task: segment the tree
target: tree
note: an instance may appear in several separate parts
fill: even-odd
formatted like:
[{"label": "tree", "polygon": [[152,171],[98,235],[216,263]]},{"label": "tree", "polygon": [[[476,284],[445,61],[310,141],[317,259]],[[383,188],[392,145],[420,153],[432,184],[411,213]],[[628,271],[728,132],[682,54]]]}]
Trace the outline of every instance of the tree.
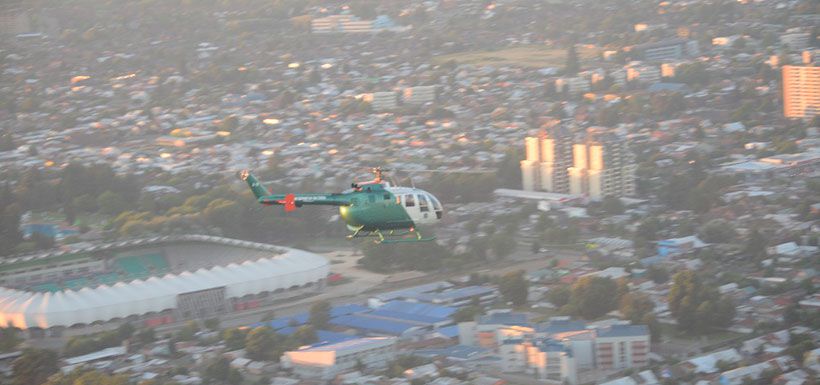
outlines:
[{"label": "tree", "polygon": [[753,228],[748,237],[744,248],[744,252],[754,257],[765,257],[767,254],[766,249],[767,241],[765,237],[759,232],[757,228]]},{"label": "tree", "polygon": [[564,306],[568,304],[570,300],[570,288],[566,286],[562,285],[561,286],[555,287],[549,290],[546,295],[547,300],[554,305],[559,308]]},{"label": "tree", "polygon": [[816,347],[810,334],[804,333],[799,334],[791,333],[789,335],[789,348],[785,351],[792,356],[795,360],[802,361],[806,352],[812,350]]},{"label": "tree", "polygon": [[511,302],[516,306],[520,306],[526,304],[528,295],[529,283],[524,277],[524,271],[518,271],[514,272],[508,273],[501,277],[499,284],[499,291],[506,302]]},{"label": "tree", "polygon": [[514,251],[516,244],[515,239],[511,235],[503,233],[499,233],[493,235],[490,239],[490,246],[495,257],[500,258],[504,257],[508,255]]},{"label": "tree", "polygon": [[200,330],[197,321],[191,320],[182,328],[179,331],[177,335],[177,339],[181,341],[190,341],[195,338],[196,334]]},{"label": "tree", "polygon": [[722,298],[714,287],[703,284],[700,278],[691,270],[684,270],[677,273],[673,278],[673,282],[668,295],[668,302],[671,314],[677,321],[679,329],[690,332],[705,332],[716,327],[724,328],[731,325],[735,312],[734,304],[727,298]]},{"label": "tree", "polygon": [[219,330],[220,322],[218,318],[211,318],[204,321],[204,327],[212,331],[216,331]]},{"label": "tree", "polygon": [[330,312],[331,308],[330,304],[326,301],[318,301],[313,304],[310,309],[309,314],[309,323],[315,327],[319,329],[324,329],[329,325],[330,317]]},{"label": "tree", "polygon": [[483,309],[479,306],[470,305],[472,306],[466,306],[461,308],[453,314],[453,321],[457,323],[462,322],[474,321],[476,316],[483,314]]},{"label": "tree", "polygon": [[269,360],[271,351],[273,349],[275,342],[273,330],[269,327],[265,326],[260,326],[250,331],[246,337],[245,348],[248,358],[256,360]]},{"label": "tree", "polygon": [[619,197],[609,196],[604,197],[601,204],[601,207],[604,212],[609,215],[614,215],[623,214],[625,210],[624,206]]},{"label": "tree", "polygon": [[106,190],[97,197],[96,203],[101,213],[108,215],[116,215],[126,210],[127,202],[122,196],[109,190]]},{"label": "tree", "polygon": [[19,329],[12,327],[6,328],[0,328],[0,351],[7,352],[14,351],[22,340],[19,336]]},{"label": "tree", "polygon": [[211,383],[213,382],[224,383],[227,381],[230,369],[230,363],[226,357],[221,356],[210,362],[208,365],[207,365],[203,374],[203,378],[205,381],[205,383]]},{"label": "tree", "polygon": [[567,51],[566,58],[566,62],[565,67],[564,74],[568,76],[573,76],[577,74],[580,69],[580,63],[577,51],[574,43],[569,46]]},{"label": "tree", "polygon": [[621,298],[620,307],[619,309],[623,317],[635,324],[642,322],[648,314],[652,314],[654,308],[654,304],[648,296],[642,293],[628,293]]},{"label": "tree", "polygon": [[26,349],[21,357],[15,360],[12,365],[12,385],[25,385],[40,384],[44,383],[49,376],[59,371],[57,355],[56,352],[50,350],[32,349]]},{"label": "tree", "polygon": [[659,284],[666,283],[669,279],[669,274],[664,268],[653,265],[648,268],[648,276],[654,283]]},{"label": "tree", "polygon": [[735,239],[736,233],[733,226],[724,220],[720,219],[715,219],[710,221],[700,228],[699,234],[704,242],[711,243],[730,243]]},{"label": "tree", "polygon": [[128,376],[122,375],[110,375],[93,369],[79,368],[65,374],[58,374],[50,378],[44,385],[125,385],[129,384]]},{"label": "tree", "polygon": [[235,368],[231,368],[228,373],[226,380],[227,384],[241,384],[244,380],[243,376],[239,370]]},{"label": "tree", "polygon": [[136,333],[136,340],[143,344],[147,344],[156,341],[156,334],[154,328],[145,328]]},{"label": "tree", "polygon": [[223,331],[222,336],[224,342],[226,346],[226,349],[230,351],[242,349],[245,347],[245,342],[247,334],[243,329],[235,328],[231,328]]},{"label": "tree", "polygon": [[296,330],[293,335],[293,338],[297,340],[300,344],[305,345],[311,344],[317,342],[318,338],[316,330],[312,325],[303,325]]},{"label": "tree", "polygon": [[572,312],[586,319],[592,319],[597,318],[613,310],[617,307],[617,299],[612,298],[617,292],[617,283],[611,279],[602,277],[591,276],[581,278],[573,284],[571,291],[569,306]]}]

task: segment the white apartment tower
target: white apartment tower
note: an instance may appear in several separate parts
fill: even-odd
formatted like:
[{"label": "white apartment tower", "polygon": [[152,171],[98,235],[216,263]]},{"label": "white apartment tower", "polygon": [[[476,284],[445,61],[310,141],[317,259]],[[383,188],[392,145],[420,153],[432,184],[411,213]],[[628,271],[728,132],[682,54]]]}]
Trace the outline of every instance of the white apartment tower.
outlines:
[{"label": "white apartment tower", "polygon": [[625,140],[600,128],[592,128],[593,133],[584,140],[577,140],[565,130],[557,128],[539,137],[529,137],[525,138],[526,158],[521,163],[523,189],[527,191],[542,191],[586,196],[593,200],[600,200],[607,196],[621,197],[635,195],[635,162]]},{"label": "white apartment tower", "polygon": [[569,193],[569,181],[566,169],[572,165],[572,136],[562,128],[556,128],[539,137],[529,137],[525,138],[526,159],[521,162],[523,189],[529,191],[543,191],[561,193]]}]

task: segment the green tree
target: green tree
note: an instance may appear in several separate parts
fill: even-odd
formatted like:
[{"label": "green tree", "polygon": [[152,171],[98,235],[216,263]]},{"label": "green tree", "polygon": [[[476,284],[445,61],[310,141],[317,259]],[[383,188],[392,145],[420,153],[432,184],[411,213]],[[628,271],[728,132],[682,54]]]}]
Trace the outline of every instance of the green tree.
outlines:
[{"label": "green tree", "polygon": [[19,336],[19,329],[12,327],[6,328],[0,328],[0,351],[5,352],[15,351],[17,347],[22,340]]},{"label": "green tree", "polygon": [[634,324],[637,324],[643,321],[648,314],[652,314],[654,308],[654,304],[648,296],[642,293],[626,293],[621,299],[619,310],[623,316]]},{"label": "green tree", "polygon": [[198,323],[193,320],[186,322],[186,325],[181,328],[177,334],[177,339],[181,341],[190,341],[195,339],[196,333],[198,333],[200,329]]},{"label": "green tree", "polygon": [[209,318],[211,319],[206,319],[204,322],[204,327],[212,331],[216,331],[219,330],[220,322],[218,318]]},{"label": "green tree", "polygon": [[12,365],[12,385],[24,385],[41,384],[45,382],[47,378],[59,370],[58,361],[56,352],[50,350],[32,349],[26,349],[21,357],[15,360]]},{"label": "green tree", "polygon": [[96,202],[98,208],[101,213],[109,215],[116,215],[126,210],[127,202],[122,196],[109,190],[106,190],[97,197]]},{"label": "green tree", "polygon": [[619,197],[607,196],[602,199],[601,208],[606,214],[610,215],[614,215],[623,214],[625,210],[624,206]]},{"label": "green tree", "polygon": [[570,288],[564,285],[554,287],[549,290],[546,295],[547,300],[554,305],[559,308],[564,306],[568,304],[570,300],[571,293]]},{"label": "green tree", "polygon": [[226,357],[220,356],[208,364],[204,370],[203,377],[206,383],[225,383],[228,379],[230,368],[230,363]]},{"label": "green tree", "polygon": [[231,368],[228,373],[226,380],[227,384],[241,384],[244,380],[243,376],[239,370],[235,368]]},{"label": "green tree", "polygon": [[309,313],[309,323],[316,328],[321,329],[327,328],[329,324],[330,319],[330,315],[331,305],[326,301],[316,301],[311,307]]},{"label": "green tree", "polygon": [[226,346],[226,349],[230,351],[242,349],[245,347],[245,343],[247,334],[244,329],[234,328],[230,328],[223,331],[222,336],[224,342]]},{"label": "green tree", "polygon": [[517,271],[515,272],[508,273],[501,277],[499,284],[499,290],[503,298],[507,302],[511,302],[516,306],[520,306],[526,304],[528,295],[529,283],[524,276],[524,271]]},{"label": "green tree", "polygon": [[611,279],[602,277],[590,276],[581,278],[573,284],[571,291],[569,306],[572,312],[586,319],[593,319],[601,316],[616,308],[618,303],[615,297],[617,292],[617,283]]},{"label": "green tree", "polygon": [[457,323],[462,322],[466,322],[474,320],[476,316],[483,314],[483,309],[479,306],[472,305],[470,306],[466,306],[461,308],[453,314],[453,321]]},{"label": "green tree", "polygon": [[260,326],[250,331],[246,337],[245,348],[248,358],[255,360],[267,360],[271,359],[271,350],[273,349],[275,342],[275,334],[271,328],[266,326]]},{"label": "green tree", "polygon": [[156,334],[154,328],[145,328],[136,333],[136,340],[143,344],[147,344],[156,341]]},{"label": "green tree", "polygon": [[715,219],[710,221],[700,228],[699,233],[704,242],[711,243],[729,243],[735,240],[736,232],[733,226],[726,221],[721,219]]},{"label": "green tree", "polygon": [[312,325],[303,325],[296,330],[293,335],[293,338],[297,340],[301,345],[305,345],[312,344],[318,341],[318,338],[316,330]]},{"label": "green tree", "polygon": [[493,235],[490,239],[490,246],[495,257],[500,258],[504,257],[512,253],[515,249],[516,243],[514,238],[510,234],[502,233],[498,233]]},{"label": "green tree", "polygon": [[654,283],[659,284],[666,283],[669,279],[669,274],[664,268],[657,266],[653,265],[648,268],[648,276]]},{"label": "green tree", "polygon": [[744,252],[754,257],[765,257],[767,254],[766,250],[767,242],[766,238],[759,232],[757,228],[753,228],[748,237],[744,248]]}]

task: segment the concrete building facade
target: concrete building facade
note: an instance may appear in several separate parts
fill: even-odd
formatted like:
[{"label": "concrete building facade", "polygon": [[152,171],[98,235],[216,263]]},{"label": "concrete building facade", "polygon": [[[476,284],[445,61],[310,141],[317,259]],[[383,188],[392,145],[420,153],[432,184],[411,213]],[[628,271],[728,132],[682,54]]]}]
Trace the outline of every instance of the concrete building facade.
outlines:
[{"label": "concrete building facade", "polygon": [[788,118],[810,118],[817,115],[820,110],[820,67],[812,66],[798,66],[784,65],[782,69],[783,99],[784,111],[784,116]]},{"label": "concrete building facade", "polygon": [[332,344],[320,344],[306,347],[293,351],[285,352],[281,359],[282,365],[292,369],[294,373],[301,378],[310,379],[331,380],[338,374],[353,368],[360,362],[368,368],[384,368],[395,356],[395,348],[397,339],[393,337],[370,337],[353,339]]}]

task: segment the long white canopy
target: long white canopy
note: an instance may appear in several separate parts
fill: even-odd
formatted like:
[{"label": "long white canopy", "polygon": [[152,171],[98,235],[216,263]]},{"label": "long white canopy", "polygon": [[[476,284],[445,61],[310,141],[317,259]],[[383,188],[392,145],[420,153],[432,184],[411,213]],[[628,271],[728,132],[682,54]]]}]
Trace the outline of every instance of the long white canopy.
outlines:
[{"label": "long white canopy", "polygon": [[122,282],[109,286],[104,285],[93,288],[84,288],[76,291],[70,290],[51,293],[32,292],[0,287],[0,327],[14,326],[23,329],[34,327],[45,328],[92,323],[176,308],[176,299],[179,294],[221,287],[226,287],[226,298],[232,298],[304,285],[325,278],[329,272],[329,263],[324,257],[301,250],[278,247],[286,252],[274,257],[183,273],[132,281],[127,283]]}]

